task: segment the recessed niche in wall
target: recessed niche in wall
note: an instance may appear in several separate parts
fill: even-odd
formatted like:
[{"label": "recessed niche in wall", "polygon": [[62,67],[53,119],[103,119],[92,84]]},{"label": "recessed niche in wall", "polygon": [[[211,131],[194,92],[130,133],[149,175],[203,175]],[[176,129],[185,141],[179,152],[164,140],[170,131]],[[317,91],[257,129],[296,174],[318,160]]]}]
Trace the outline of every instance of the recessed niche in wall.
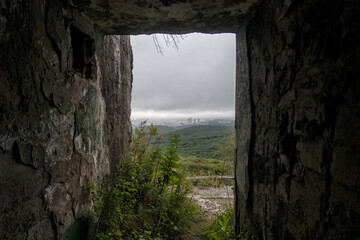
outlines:
[{"label": "recessed niche in wall", "polygon": [[94,39],[84,33],[80,30],[74,27],[71,27],[71,39],[73,50],[73,56],[72,67],[74,71],[80,73],[83,78],[91,78],[94,67]]}]

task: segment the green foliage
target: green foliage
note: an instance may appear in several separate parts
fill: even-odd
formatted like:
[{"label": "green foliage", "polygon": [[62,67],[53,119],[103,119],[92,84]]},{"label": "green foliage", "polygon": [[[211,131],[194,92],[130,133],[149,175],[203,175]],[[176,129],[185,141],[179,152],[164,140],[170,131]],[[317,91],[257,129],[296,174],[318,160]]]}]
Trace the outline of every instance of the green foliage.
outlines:
[{"label": "green foliage", "polygon": [[235,155],[235,134],[232,134],[226,138],[225,142],[217,144],[217,152],[219,155],[221,160],[228,162],[233,162]]},{"label": "green foliage", "polygon": [[[235,134],[232,134],[232,135],[228,137],[224,143],[219,143],[217,152],[218,152],[223,163],[222,166],[222,174],[225,174],[225,171],[227,174],[231,175],[233,174],[233,165],[235,157]],[[232,172],[229,174],[229,169]]]},{"label": "green foliage", "polygon": [[157,129],[158,127],[159,135],[162,135],[172,133],[175,131],[176,131],[176,129],[172,127],[168,126],[160,125],[156,125]]},{"label": "green foliage", "polygon": [[190,156],[194,156],[204,158],[220,159],[221,155],[218,150],[218,144],[226,144],[227,138],[234,133],[234,127],[228,126],[201,125],[196,125],[189,127],[185,128],[174,131],[167,129],[171,132],[164,134],[164,139],[159,143],[167,143],[169,138],[171,134],[177,134],[181,136],[181,141],[179,145],[179,152],[181,156],[185,157]]},{"label": "green foliage", "polygon": [[185,177],[177,170],[179,158],[178,154],[179,136],[175,135],[170,136],[168,145],[164,149],[159,146],[151,147],[150,143],[154,138],[159,140],[157,127],[151,126],[145,127],[143,124],[140,128],[136,129],[130,149],[130,155],[122,161],[117,170],[117,174],[115,178],[111,183],[104,183],[103,186],[98,188],[92,185],[94,206],[97,218],[96,238],[101,239],[174,239],[189,227],[198,211],[195,205],[186,197],[189,187],[185,182]]},{"label": "green foliage", "polygon": [[232,175],[233,173],[233,162],[231,161],[226,161],[224,166],[224,162],[216,159],[203,158],[195,157],[182,157],[180,160],[179,164],[182,169],[183,169],[191,175],[201,176],[212,175]]},{"label": "green foliage", "polygon": [[210,187],[215,187],[232,186],[233,184],[233,179],[229,179],[213,178],[206,178],[202,179],[196,178],[190,178],[189,180],[193,186],[197,186],[198,188],[202,189]]},{"label": "green foliage", "polygon": [[242,233],[238,236],[236,238],[234,227],[234,208],[229,206],[222,211],[217,213],[214,220],[213,221],[210,225],[208,230],[204,233],[205,237],[210,240],[230,240],[234,239],[243,240],[251,240],[251,239],[248,233]]}]

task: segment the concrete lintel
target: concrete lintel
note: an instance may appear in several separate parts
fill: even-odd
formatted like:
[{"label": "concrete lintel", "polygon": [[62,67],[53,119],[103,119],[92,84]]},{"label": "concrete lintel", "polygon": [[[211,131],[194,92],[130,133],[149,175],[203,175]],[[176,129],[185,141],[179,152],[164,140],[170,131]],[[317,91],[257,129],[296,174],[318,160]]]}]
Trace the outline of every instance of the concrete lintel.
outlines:
[{"label": "concrete lintel", "polygon": [[229,1],[224,0],[210,1],[192,1],[180,0],[176,1],[158,0],[129,1],[123,0],[110,0],[106,1],[102,0],[73,0],[72,7],[74,15],[78,14],[85,15],[102,31],[106,34],[140,34],[163,33],[171,33],[176,34],[193,32],[214,33],[231,32],[235,33],[239,27],[242,19],[247,16],[253,13],[259,0],[251,0]]}]

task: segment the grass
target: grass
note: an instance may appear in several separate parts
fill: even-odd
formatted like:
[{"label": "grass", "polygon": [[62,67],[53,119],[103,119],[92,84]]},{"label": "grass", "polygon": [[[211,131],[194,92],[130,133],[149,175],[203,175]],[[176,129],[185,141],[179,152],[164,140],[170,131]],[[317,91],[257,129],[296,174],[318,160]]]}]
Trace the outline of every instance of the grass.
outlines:
[{"label": "grass", "polygon": [[190,156],[192,157],[181,157],[181,158],[179,162],[180,167],[186,171],[190,176],[198,176],[221,175],[232,175],[233,173],[233,163],[228,161],[226,161],[224,166],[224,161],[221,161],[216,159],[204,158],[196,157]]},{"label": "grass", "polygon": [[188,230],[182,235],[181,239],[192,240],[236,240],[234,239],[243,240],[254,240],[248,233],[244,232],[240,233],[236,238],[235,231],[235,220],[234,209],[231,205],[218,212],[213,219],[203,215],[202,216],[198,216],[194,223],[194,227]]},{"label": "grass", "polygon": [[207,240],[206,236],[204,236],[204,232],[208,230],[210,226],[212,219],[207,216],[201,213],[200,215],[199,213],[194,221],[194,224],[192,228],[188,228],[183,234],[181,238],[181,239],[192,240]]},{"label": "grass", "polygon": [[191,179],[189,180],[192,186],[196,186],[200,188],[200,189],[210,187],[218,187],[227,186],[231,186],[234,184],[234,180],[232,179],[221,179],[217,178],[213,179],[206,178],[204,179]]},{"label": "grass", "polygon": [[204,232],[206,239],[215,240],[236,239],[235,234],[234,214],[234,210],[233,207],[227,207],[222,211],[218,212],[213,220],[210,224],[207,231]]}]

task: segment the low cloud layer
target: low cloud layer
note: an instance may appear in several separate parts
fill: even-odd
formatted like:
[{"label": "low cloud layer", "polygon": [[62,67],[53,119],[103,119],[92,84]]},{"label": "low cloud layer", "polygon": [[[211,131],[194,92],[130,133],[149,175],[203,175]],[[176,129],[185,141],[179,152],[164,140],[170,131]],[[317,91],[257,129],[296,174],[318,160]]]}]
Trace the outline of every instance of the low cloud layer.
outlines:
[{"label": "low cloud layer", "polygon": [[235,34],[217,34],[213,35],[207,34],[188,34],[184,39],[179,42],[179,48],[178,52],[175,48],[167,48],[162,35],[158,35],[158,39],[160,43],[164,48],[164,55],[157,53],[152,36],[146,35],[132,36],[131,39],[134,55],[134,78],[132,100],[132,118],[155,118],[206,117],[234,117],[235,75]]}]

